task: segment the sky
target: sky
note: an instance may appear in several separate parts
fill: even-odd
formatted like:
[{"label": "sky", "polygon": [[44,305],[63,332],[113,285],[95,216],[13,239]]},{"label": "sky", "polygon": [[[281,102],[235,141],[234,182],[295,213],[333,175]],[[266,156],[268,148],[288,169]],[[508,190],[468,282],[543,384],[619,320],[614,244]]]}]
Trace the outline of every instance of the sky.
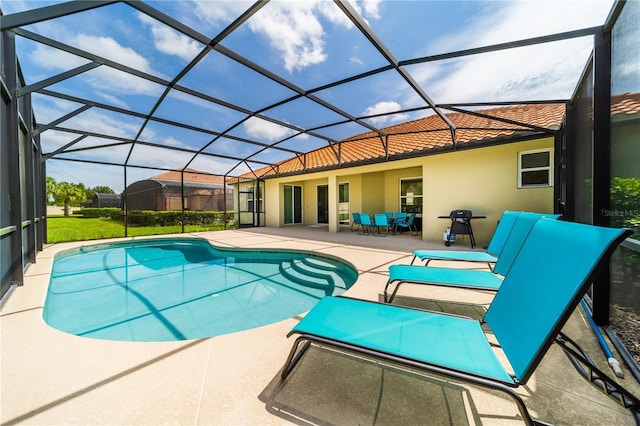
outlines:
[{"label": "sky", "polygon": [[[221,49],[211,50],[178,80],[178,76],[205,48],[204,42],[216,37],[253,2],[195,1],[149,1],[150,6],[192,28],[199,37],[192,38],[125,4],[119,3],[23,27],[28,31],[124,65],[142,73],[177,84],[158,105],[166,86],[103,65],[47,87],[52,92],[94,101],[139,113],[139,117],[93,107],[59,124],[63,127],[111,137],[89,136],[75,143],[72,149],[112,146],[57,154],[59,158],[98,161],[106,165],[48,159],[46,173],[58,181],[81,182],[87,186],[108,185],[118,192],[124,190],[123,168],[106,164],[124,164],[148,168],[127,167],[126,182],[131,183],[163,172],[149,168],[173,169],[187,167],[220,175],[235,176],[290,157],[366,131],[430,115],[425,97],[411,88],[397,71],[391,70],[329,88],[322,88],[327,84],[384,67],[389,63],[333,2],[305,0],[293,2],[271,1],[220,42]],[[433,1],[369,0],[350,3],[397,61],[401,61],[601,25],[610,11],[613,1]],[[562,99],[570,98],[592,50],[592,36],[552,43],[405,66],[404,70],[436,104]],[[27,84],[32,84],[90,62],[86,59],[19,35],[15,41]],[[33,93],[33,106],[38,123],[47,124],[80,108],[83,104],[47,94]],[[43,152],[51,153],[78,139],[78,133],[49,129],[41,135]],[[43,1],[5,0],[0,4],[5,15],[59,3]],[[232,55],[241,55],[274,77],[290,82],[287,87],[236,62]],[[313,96],[282,102],[296,96],[296,90],[313,92]],[[190,94],[195,90],[222,102],[210,102]],[[332,126],[328,124],[347,121],[346,117],[361,117],[360,124],[352,121]],[[203,129],[199,131],[169,124],[167,120]],[[338,113],[325,107],[326,103],[336,106]],[[128,143],[133,139],[153,145]],[[278,142],[279,149],[263,147]],[[419,111],[401,112],[416,107]],[[239,108],[227,108],[226,102]],[[193,155],[200,151],[210,155]]]}]

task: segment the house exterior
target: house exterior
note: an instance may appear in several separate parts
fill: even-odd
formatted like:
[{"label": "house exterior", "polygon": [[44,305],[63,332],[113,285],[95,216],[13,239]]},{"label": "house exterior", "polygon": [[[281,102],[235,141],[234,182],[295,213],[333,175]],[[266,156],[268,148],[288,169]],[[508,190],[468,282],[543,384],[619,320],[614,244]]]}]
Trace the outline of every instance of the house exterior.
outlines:
[{"label": "house exterior", "polygon": [[233,209],[233,188],[225,184],[223,177],[211,175],[191,169],[185,169],[183,173],[179,171],[172,171],[159,174],[148,179],[135,182],[128,186],[122,194],[126,201],[128,210],[153,210],[157,211],[174,210],[182,210],[184,201],[184,210],[201,211],[229,211]]},{"label": "house exterior", "polygon": [[[529,104],[446,114],[456,128],[455,134],[435,115],[381,129],[385,135],[366,133],[343,140],[338,147],[325,147],[308,153],[302,162],[298,157],[281,162],[276,168],[265,168],[256,172],[262,182],[264,195],[264,225],[273,227],[326,224],[330,232],[348,231],[353,213],[414,212],[424,240],[440,241],[450,221],[437,218],[457,209],[467,209],[487,218],[472,222],[477,245],[485,245],[490,239],[500,216],[505,209],[554,213],[554,147],[558,138],[565,111],[564,104]],[[245,180],[237,184],[240,192],[256,186],[255,181]]]}]

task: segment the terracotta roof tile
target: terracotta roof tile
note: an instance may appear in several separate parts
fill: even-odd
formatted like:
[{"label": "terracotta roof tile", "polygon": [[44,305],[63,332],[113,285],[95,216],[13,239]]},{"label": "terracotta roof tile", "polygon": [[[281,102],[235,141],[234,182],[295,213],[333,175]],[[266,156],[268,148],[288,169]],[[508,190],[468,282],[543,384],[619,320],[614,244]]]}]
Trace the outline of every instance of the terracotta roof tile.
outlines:
[{"label": "terracotta roof tile", "polygon": [[612,96],[612,100],[611,113],[613,117],[620,114],[627,115],[632,115],[640,113],[640,93],[623,93],[625,94],[616,95]]},{"label": "terracotta roof tile", "polygon": [[[310,171],[378,160],[382,162],[387,156],[384,147],[385,139],[388,144],[388,158],[400,158],[413,155],[422,155],[435,151],[453,147],[451,132],[445,122],[436,114],[415,120],[398,124],[381,129],[387,136],[382,137],[374,132],[368,132],[350,137],[340,142],[340,148],[335,144],[334,149],[339,150],[342,160],[340,165],[331,147],[325,147],[306,153],[306,171]],[[538,134],[544,129],[555,130],[559,129],[565,114],[564,104],[528,104],[525,105],[506,106],[466,113],[454,112],[446,115],[456,128],[456,146],[481,145]],[[640,113],[640,93],[616,95],[612,99],[612,115],[624,114],[628,115]],[[258,175],[265,177],[281,174],[305,173],[305,166],[298,157],[280,162],[275,169],[268,166],[257,171]],[[507,121],[499,120],[491,117],[496,117]]]},{"label": "terracotta roof tile", "polygon": [[[343,140],[333,148],[339,150],[342,161],[340,165],[332,148],[327,146],[310,152],[303,157],[306,162],[306,171],[310,171],[371,161],[384,160],[387,156],[384,145],[388,142],[388,158],[400,158],[406,156],[427,154],[431,151],[441,150],[453,146],[451,131],[444,121],[438,115],[431,115],[420,119],[398,124],[381,129],[387,136],[380,136],[374,132],[366,132]],[[454,112],[446,115],[456,127],[456,142],[458,146],[465,145],[486,143],[539,133],[539,128],[554,130],[559,128],[564,116],[565,109],[563,104],[529,104],[527,105],[507,106],[478,111],[474,114],[470,113]],[[276,170],[268,166],[257,171],[258,175],[265,177],[281,174],[292,174],[305,172],[305,166],[299,158],[295,157],[278,163]],[[490,117],[497,117],[508,121],[497,120]],[[516,123],[524,123],[533,127],[524,126]]]},{"label": "terracotta roof tile", "polygon": [[[184,170],[184,182],[191,182],[215,184],[224,184],[224,178],[221,176],[210,175],[200,171],[188,168]],[[168,171],[149,178],[154,180],[173,181],[181,182],[181,171]]]}]

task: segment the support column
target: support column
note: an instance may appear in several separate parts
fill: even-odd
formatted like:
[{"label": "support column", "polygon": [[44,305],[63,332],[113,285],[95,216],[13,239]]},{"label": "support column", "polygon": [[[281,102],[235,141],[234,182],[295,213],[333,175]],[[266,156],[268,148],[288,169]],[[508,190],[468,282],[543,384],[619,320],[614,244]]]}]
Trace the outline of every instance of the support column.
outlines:
[{"label": "support column", "polygon": [[[594,225],[609,226],[609,217],[602,212],[609,210],[610,204],[610,121],[611,71],[611,32],[600,32],[595,35],[594,94],[593,165],[593,211],[592,216]],[[610,286],[610,274],[607,266],[593,283],[593,318],[598,325],[609,325]]]},{"label": "support column", "polygon": [[328,179],[328,200],[329,204],[328,208],[329,212],[329,232],[340,232],[339,220],[339,216],[338,212],[339,208],[339,200],[338,181],[337,176],[331,175]]},{"label": "support column", "polygon": [[18,133],[18,102],[15,95],[18,84],[17,77],[17,64],[14,33],[6,31],[1,34],[1,75],[4,86],[2,96],[2,109],[0,113],[1,128],[0,141],[0,157],[3,170],[2,177],[7,180],[2,183],[2,216],[0,226],[3,230],[2,241],[2,256],[8,257],[2,259],[3,266],[8,266],[8,272],[2,274],[2,296],[7,292],[9,285],[23,285],[23,254],[20,173],[20,151]]}]

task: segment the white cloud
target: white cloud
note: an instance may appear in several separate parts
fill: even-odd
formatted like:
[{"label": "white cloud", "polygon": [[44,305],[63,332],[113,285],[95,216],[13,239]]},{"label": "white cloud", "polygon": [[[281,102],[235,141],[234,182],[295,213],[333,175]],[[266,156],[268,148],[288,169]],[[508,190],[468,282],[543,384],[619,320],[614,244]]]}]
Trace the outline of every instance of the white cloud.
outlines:
[{"label": "white cloud", "polygon": [[129,164],[160,168],[175,169],[183,167],[192,159],[193,155],[192,153],[177,151],[168,149],[136,144],[129,160]]},{"label": "white cloud", "polygon": [[204,47],[194,40],[180,33],[144,14],[141,13],[137,16],[142,23],[150,27],[152,33],[154,38],[154,45],[159,51],[173,56],[177,56],[190,62]]},{"label": "white cloud", "polygon": [[[353,24],[347,17],[333,2],[329,1],[316,1],[314,6],[320,14],[322,16],[329,20],[333,24],[343,27],[347,29],[352,29],[356,27]],[[359,9],[356,4],[356,9]]]},{"label": "white cloud", "polygon": [[116,95],[112,95],[110,94],[97,91],[96,95],[103,99],[108,103],[114,106],[120,107],[124,109],[129,109],[129,105],[125,102],[124,102],[122,97]]},{"label": "white cloud", "polygon": [[141,71],[147,72],[151,72],[151,68],[146,58],[139,54],[134,49],[123,46],[114,39],[109,37],[96,36],[85,34],[77,34],[69,43],[81,49]]},{"label": "white cloud", "polygon": [[250,136],[261,139],[265,139],[270,141],[274,141],[285,137],[293,133],[292,129],[255,117],[252,117],[243,124],[245,130]]},{"label": "white cloud", "polygon": [[[243,13],[252,3],[251,1],[224,1],[198,0],[194,0],[193,3],[195,7],[194,12],[202,22],[207,22],[211,24],[226,24],[230,23]],[[187,5],[182,7],[191,7]]]},{"label": "white cloud", "polygon": [[36,119],[38,123],[45,124],[49,123],[70,112],[82,106],[80,104],[52,97],[40,95],[36,93],[33,97],[33,108],[36,114]]},{"label": "white cloud", "polygon": [[[449,103],[465,101],[481,101],[551,99],[567,97],[571,95],[593,45],[591,37],[489,53],[409,67],[410,72],[436,103]],[[524,1],[520,2],[489,2],[480,14],[460,32],[435,41],[428,50],[432,52],[443,52],[460,50],[475,46],[481,46],[551,34],[602,24],[610,7],[610,2],[547,2]],[[408,105],[415,103],[416,98],[414,94],[403,103]]]},{"label": "white cloud", "polygon": [[159,142],[163,145],[166,145],[172,147],[186,147],[188,146],[181,141],[172,136],[169,136],[164,138]]},{"label": "white cloud", "polygon": [[325,44],[323,27],[314,13],[315,2],[302,1],[293,3],[285,2],[274,2],[265,7],[248,22],[252,31],[265,35],[269,40],[273,48],[279,51],[284,62],[284,66],[287,71],[300,70],[310,65],[321,63],[328,59],[324,49]]},{"label": "white cloud", "polygon": [[380,19],[379,11],[381,0],[364,0],[362,3],[362,7],[364,11],[365,15],[371,18]]},{"label": "white cloud", "polygon": [[[283,62],[284,68],[290,73],[301,70],[310,66],[325,62],[330,54],[325,50],[326,38],[326,32],[321,20],[323,18],[331,24],[349,29],[355,28],[353,24],[339,8],[332,2],[324,0],[306,0],[302,1],[272,1],[261,9],[247,22],[251,31],[265,37],[269,43],[279,54]],[[246,10],[250,3],[244,2],[215,2],[200,0],[195,2],[196,8],[196,13],[202,21],[210,26],[214,23],[228,24]],[[379,19],[379,0],[367,0],[353,5],[358,11],[372,18]]]},{"label": "white cloud", "polygon": [[[147,80],[125,73],[113,68],[103,65],[73,78],[87,77],[93,88],[113,93],[142,94],[156,96],[161,92],[162,88],[158,85]],[[133,49],[120,45],[116,40],[106,37],[100,37],[83,34],[77,34],[68,44],[75,46],[83,50],[150,74],[156,74],[151,68],[147,60]],[[34,64],[45,69],[60,71],[66,71],[89,62],[85,59],[54,48],[39,45],[29,55]],[[105,96],[104,92],[101,96]]]},{"label": "white cloud", "polygon": [[126,138],[133,138],[137,133],[141,124],[141,120],[130,118],[127,123],[124,116],[113,116],[104,114],[97,110],[88,110],[62,123],[61,126],[112,136]]},{"label": "white cloud", "polygon": [[38,44],[35,49],[29,53],[29,59],[40,68],[51,70],[68,70],[80,66],[90,61],[72,54],[40,44]]},{"label": "white cloud", "polygon": [[[381,101],[372,106],[368,107],[362,114],[365,116],[390,113],[401,109],[401,105],[394,101]],[[386,115],[387,116],[373,117],[366,120],[377,126],[389,124],[395,122],[407,121],[410,115],[401,113],[402,114]]]},{"label": "white cloud", "polygon": [[199,155],[192,162],[189,167],[197,170],[224,175],[228,173],[232,176],[239,176],[250,171],[247,165],[237,160],[231,160],[214,158],[210,156]]},{"label": "white cloud", "polygon": [[[47,176],[53,177],[58,182],[63,182],[82,183],[87,187],[94,187],[100,185],[104,185],[108,186],[118,193],[122,192],[124,180],[123,177],[123,168],[114,166],[106,166],[94,164],[75,162],[71,162],[53,159],[47,161]],[[133,182],[132,172],[136,172],[138,169],[129,169],[126,174],[129,179],[129,184]],[[149,170],[144,170],[143,173],[149,174]]]},{"label": "white cloud", "polygon": [[79,137],[80,135],[57,131],[47,131],[41,134],[41,140],[42,148],[44,153],[50,153],[71,142]]},{"label": "white cloud", "polygon": [[570,96],[589,55],[591,45],[590,40],[574,40],[557,45],[534,46],[509,52],[499,52],[471,57],[460,61],[456,69],[444,75],[429,92],[437,101],[444,102],[516,100],[548,99],[565,98]]}]

